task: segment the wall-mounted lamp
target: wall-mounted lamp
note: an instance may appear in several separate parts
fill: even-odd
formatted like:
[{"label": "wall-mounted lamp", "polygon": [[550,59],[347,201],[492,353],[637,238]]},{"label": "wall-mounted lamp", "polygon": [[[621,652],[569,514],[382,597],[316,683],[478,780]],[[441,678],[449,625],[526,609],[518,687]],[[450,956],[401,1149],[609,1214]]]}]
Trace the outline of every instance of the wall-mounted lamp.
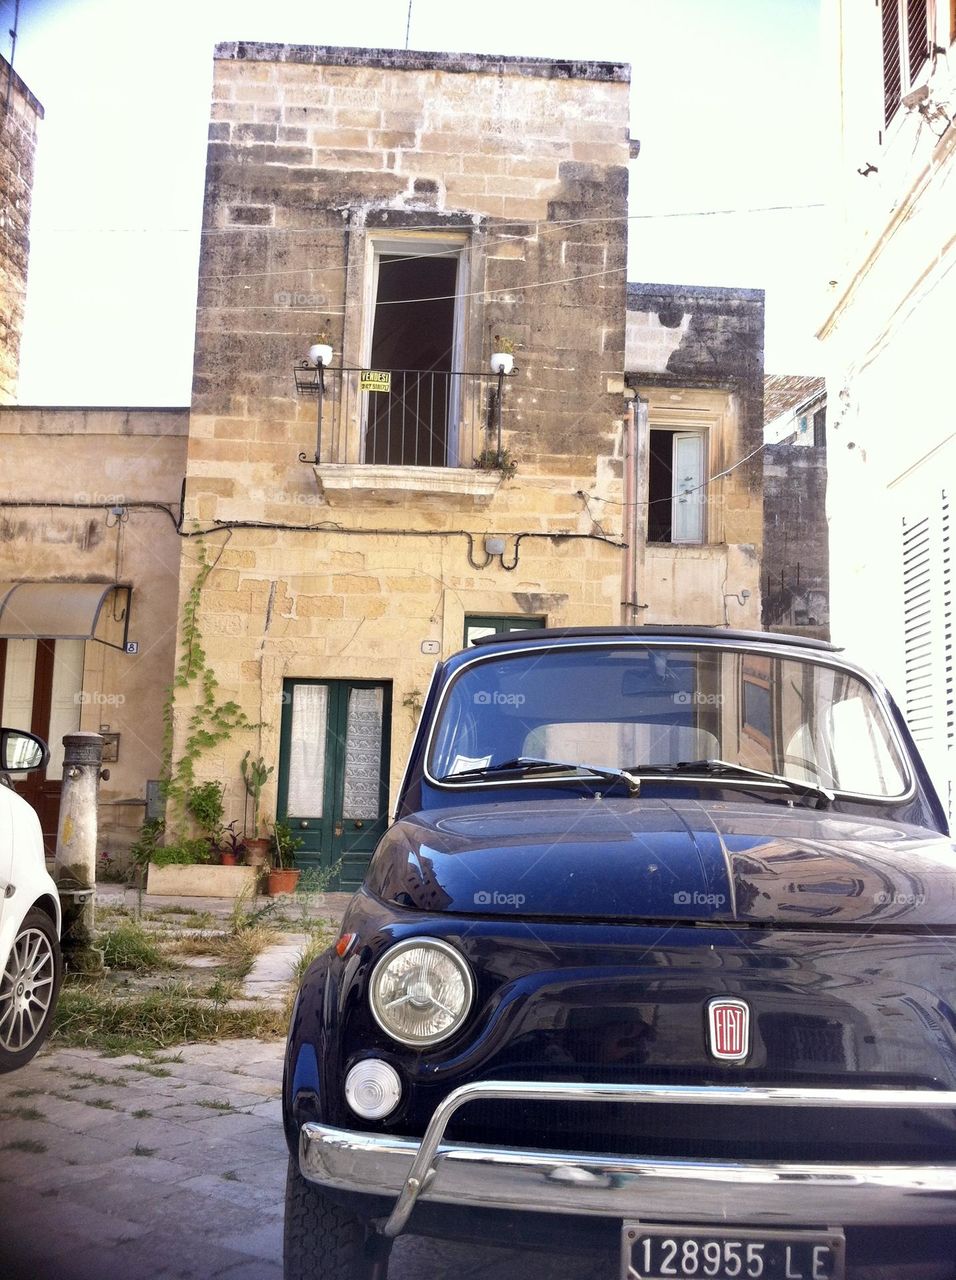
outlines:
[{"label": "wall-mounted lamp", "polygon": [[317,397],[316,445],[314,457],[310,458],[306,453],[300,452],[298,460],[318,465],[321,459],[321,443],[323,419],[325,384],[325,369],[332,363],[333,349],[328,332],[324,328],[315,338],[308,349],[307,358],[296,371],[296,390],[316,391]]},{"label": "wall-mounted lamp", "polygon": [[333,349],[330,343],[323,341],[320,336],[308,349],[308,363],[317,368],[324,368],[330,365],[333,355]]}]

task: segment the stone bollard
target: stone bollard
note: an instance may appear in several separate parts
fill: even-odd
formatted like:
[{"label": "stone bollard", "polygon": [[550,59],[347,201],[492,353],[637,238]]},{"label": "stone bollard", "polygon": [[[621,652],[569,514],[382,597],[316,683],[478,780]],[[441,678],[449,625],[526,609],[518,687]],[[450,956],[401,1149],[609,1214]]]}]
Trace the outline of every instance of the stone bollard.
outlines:
[{"label": "stone bollard", "polygon": [[104,972],[103,952],[94,947],[95,880],[97,851],[97,801],[104,740],[98,733],[77,732],[64,735],[64,763],[54,873],[63,911],[63,950],[73,971],[94,974]]}]

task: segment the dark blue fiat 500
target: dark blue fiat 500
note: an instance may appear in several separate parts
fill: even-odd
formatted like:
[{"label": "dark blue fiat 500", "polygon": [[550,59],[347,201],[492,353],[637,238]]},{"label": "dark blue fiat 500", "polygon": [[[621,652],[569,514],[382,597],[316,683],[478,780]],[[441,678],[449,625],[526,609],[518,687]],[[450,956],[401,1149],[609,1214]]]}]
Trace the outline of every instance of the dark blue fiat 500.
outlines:
[{"label": "dark blue fiat 500", "polygon": [[665,627],[521,633],[489,638],[436,668],[391,827],[380,842],[334,946],[307,970],[292,1016],[285,1067],[284,1118],[290,1153],[285,1242],[286,1280],[385,1277],[391,1240],[404,1231],[525,1246],[580,1247],[607,1259],[607,1279],[851,1280],[859,1275],[956,1277],[956,858],[940,803],[899,713],[882,687],[826,644],[770,634]]}]

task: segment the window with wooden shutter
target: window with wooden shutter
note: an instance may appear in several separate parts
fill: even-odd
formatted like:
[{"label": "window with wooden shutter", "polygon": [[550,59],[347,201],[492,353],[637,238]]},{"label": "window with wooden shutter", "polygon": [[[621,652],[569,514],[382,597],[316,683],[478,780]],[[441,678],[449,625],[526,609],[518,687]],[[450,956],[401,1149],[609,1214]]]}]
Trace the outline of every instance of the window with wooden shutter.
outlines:
[{"label": "window with wooden shutter", "polygon": [[884,104],[884,123],[888,124],[900,106],[903,96],[914,87],[929,57],[931,45],[932,0],[881,0]]},{"label": "window with wooden shutter", "polygon": [[915,80],[929,56],[929,11],[928,0],[906,0],[906,19],[908,70],[910,84]]},{"label": "window with wooden shutter", "polygon": [[881,17],[882,23],[884,106],[884,122],[888,124],[900,104],[902,95],[902,80],[899,0],[883,0]]},{"label": "window with wooden shutter", "polygon": [[954,660],[954,632],[956,625],[953,596],[954,556],[950,491],[940,490],[929,508],[904,519],[902,537],[903,593],[904,714],[914,738],[920,748],[950,810],[951,821],[956,817],[952,787],[956,757],[956,664]]},{"label": "window with wooden shutter", "polygon": [[650,432],[648,484],[648,540],[656,543],[699,544],[705,541],[707,433],[700,430],[686,431],[652,428]]}]

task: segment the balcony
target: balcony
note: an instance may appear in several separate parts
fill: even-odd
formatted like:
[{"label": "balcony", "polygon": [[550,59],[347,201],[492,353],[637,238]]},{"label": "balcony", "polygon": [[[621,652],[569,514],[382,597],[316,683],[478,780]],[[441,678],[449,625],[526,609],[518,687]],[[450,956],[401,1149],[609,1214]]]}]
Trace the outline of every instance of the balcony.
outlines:
[{"label": "balcony", "polygon": [[496,460],[500,455],[505,374],[436,370],[373,370],[343,367],[323,368],[303,363],[294,369],[296,392],[317,398],[315,452],[299,454],[300,461],[311,465],[329,502],[348,502],[354,497],[398,504],[411,492],[480,505],[490,500],[503,478],[500,469],[475,466],[477,458]]}]

